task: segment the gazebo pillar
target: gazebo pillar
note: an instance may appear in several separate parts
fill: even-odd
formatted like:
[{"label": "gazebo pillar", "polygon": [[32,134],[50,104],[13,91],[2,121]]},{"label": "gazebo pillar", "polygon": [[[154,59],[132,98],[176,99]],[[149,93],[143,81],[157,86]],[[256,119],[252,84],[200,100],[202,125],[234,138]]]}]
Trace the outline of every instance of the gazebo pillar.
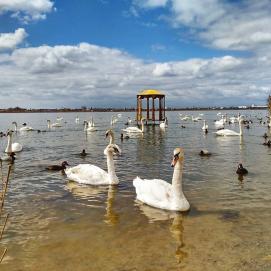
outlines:
[{"label": "gazebo pillar", "polygon": [[149,97],[147,97],[147,122],[149,119]]},{"label": "gazebo pillar", "polygon": [[152,121],[155,122],[155,100],[154,99],[156,98],[152,97]]}]

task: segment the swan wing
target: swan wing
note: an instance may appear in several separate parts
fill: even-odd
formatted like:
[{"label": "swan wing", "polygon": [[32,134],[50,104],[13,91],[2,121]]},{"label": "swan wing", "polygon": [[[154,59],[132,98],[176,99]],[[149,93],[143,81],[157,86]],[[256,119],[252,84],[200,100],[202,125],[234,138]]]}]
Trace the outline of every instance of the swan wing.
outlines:
[{"label": "swan wing", "polygon": [[68,178],[69,179],[79,183],[94,185],[100,185],[109,184],[109,177],[107,172],[100,168],[94,165],[88,164],[79,164],[79,165],[69,168],[66,169],[65,172]]},{"label": "swan wing", "polygon": [[222,129],[224,130],[220,130],[216,132],[215,131],[216,135],[223,136],[236,136],[240,134],[236,132],[228,129]]},{"label": "swan wing", "polygon": [[142,179],[138,177],[133,180],[133,184],[136,189],[137,199],[147,204],[158,208],[167,209],[170,205],[170,201],[172,193],[172,185],[163,180],[159,179]]},{"label": "swan wing", "polygon": [[22,147],[23,148],[21,144],[19,143],[13,143],[12,146],[12,152],[18,152],[22,151]]},{"label": "swan wing", "polygon": [[140,133],[143,131],[136,127],[127,127],[129,128],[123,129],[124,132],[131,133],[139,133],[140,131]]}]

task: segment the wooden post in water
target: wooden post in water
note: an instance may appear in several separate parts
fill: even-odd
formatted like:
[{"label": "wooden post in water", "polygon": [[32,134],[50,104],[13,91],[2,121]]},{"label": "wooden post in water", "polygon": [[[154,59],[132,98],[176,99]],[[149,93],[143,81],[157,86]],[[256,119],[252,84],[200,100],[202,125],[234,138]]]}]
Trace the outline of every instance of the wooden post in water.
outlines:
[{"label": "wooden post in water", "polygon": [[[7,176],[8,177],[4,178],[3,173],[2,162],[0,165],[1,166],[0,170],[1,172],[2,188],[0,196],[0,222],[1,220],[5,202],[5,197],[6,197],[9,180],[11,169],[11,165],[9,165],[8,170]],[[0,241],[2,240],[3,234],[5,230],[6,226],[9,216],[8,212],[5,217],[4,222],[2,228],[0,232]],[[7,252],[7,248],[4,248],[4,250],[0,257],[0,265]]]}]

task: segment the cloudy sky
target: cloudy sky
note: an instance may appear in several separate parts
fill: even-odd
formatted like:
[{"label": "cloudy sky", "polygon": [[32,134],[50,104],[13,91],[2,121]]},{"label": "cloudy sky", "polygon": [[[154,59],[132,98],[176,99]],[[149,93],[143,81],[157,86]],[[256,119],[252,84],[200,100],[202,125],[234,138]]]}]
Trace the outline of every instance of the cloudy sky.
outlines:
[{"label": "cloudy sky", "polygon": [[75,107],[88,106],[100,107],[107,106],[134,106],[136,94],[143,89],[156,88],[167,94],[167,106],[199,106],[264,104],[271,88],[271,0],[265,0],[234,0],[76,0],[0,0],[0,108],[18,106],[28,108]]}]

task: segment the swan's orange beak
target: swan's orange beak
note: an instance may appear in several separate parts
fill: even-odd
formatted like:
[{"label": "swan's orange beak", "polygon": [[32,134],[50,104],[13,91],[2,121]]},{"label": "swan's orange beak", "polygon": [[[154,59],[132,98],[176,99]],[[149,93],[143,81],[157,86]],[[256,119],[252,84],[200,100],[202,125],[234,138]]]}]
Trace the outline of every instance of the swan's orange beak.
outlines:
[{"label": "swan's orange beak", "polygon": [[179,158],[178,155],[174,155],[173,158],[172,162],[171,163],[171,167],[174,167],[177,162]]}]

